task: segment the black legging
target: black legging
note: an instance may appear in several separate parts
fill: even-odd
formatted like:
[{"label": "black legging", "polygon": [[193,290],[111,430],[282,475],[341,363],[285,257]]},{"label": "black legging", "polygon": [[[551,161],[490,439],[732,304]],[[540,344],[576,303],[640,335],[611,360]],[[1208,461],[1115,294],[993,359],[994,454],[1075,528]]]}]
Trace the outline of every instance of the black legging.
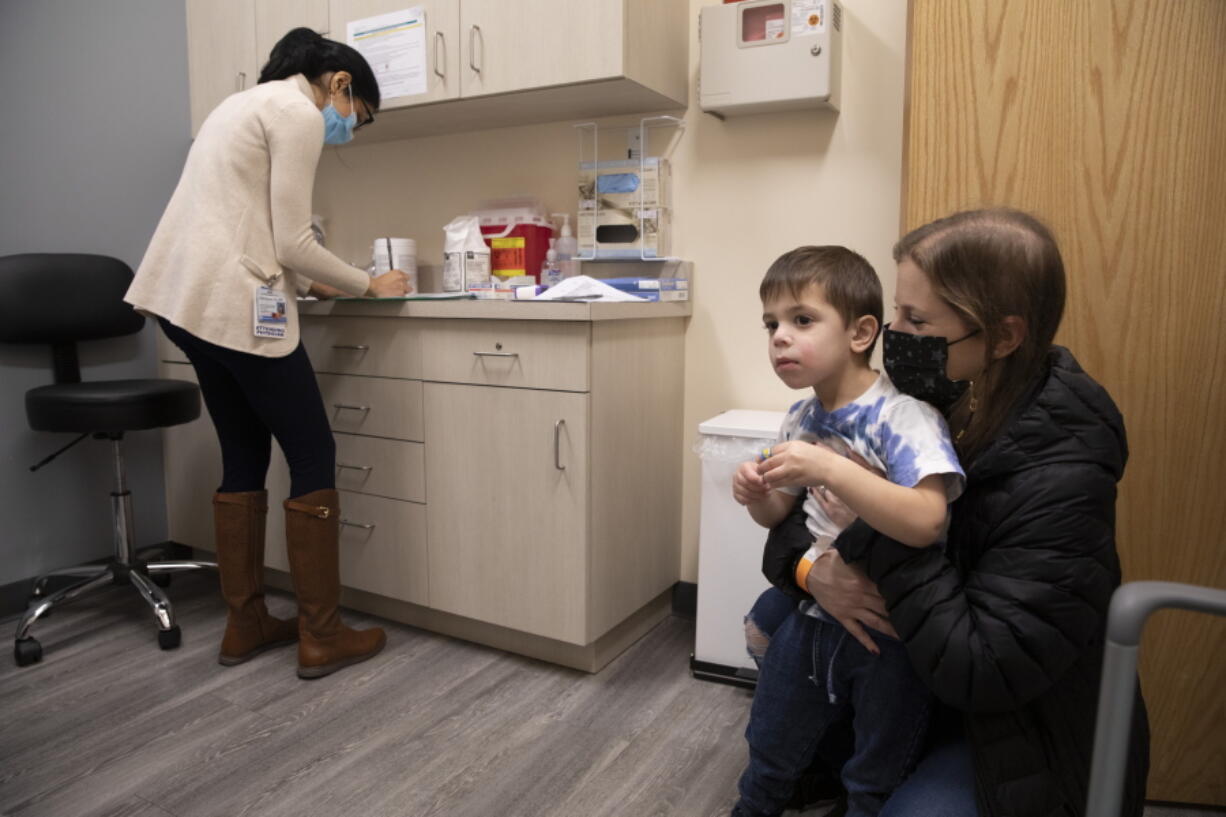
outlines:
[{"label": "black legging", "polygon": [[301,343],[286,357],[272,358],[231,350],[207,342],[159,317],[159,323],[170,340],[183,351],[195,369],[205,404],[217,433],[222,453],[223,475],[220,493],[263,490],[271,453],[271,438],[275,436],[289,464],[292,498],[318,490],[335,488],[335,443],[312,366]]}]

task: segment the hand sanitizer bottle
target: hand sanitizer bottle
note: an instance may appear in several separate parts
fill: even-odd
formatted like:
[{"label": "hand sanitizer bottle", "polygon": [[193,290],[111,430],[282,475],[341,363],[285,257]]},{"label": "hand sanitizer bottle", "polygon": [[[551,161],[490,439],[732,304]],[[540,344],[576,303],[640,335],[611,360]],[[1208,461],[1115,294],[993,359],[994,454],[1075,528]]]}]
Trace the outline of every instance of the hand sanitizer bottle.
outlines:
[{"label": "hand sanitizer bottle", "polygon": [[542,263],[541,273],[539,283],[547,288],[555,285],[561,282],[562,278],[562,272],[558,260],[558,252],[555,246],[557,240],[551,237],[549,240],[549,248],[546,254],[546,258]]},{"label": "hand sanitizer bottle", "polygon": [[561,235],[556,244],[558,264],[562,271],[562,278],[568,278],[577,275],[579,263],[576,259],[578,252],[578,242],[572,231],[569,219],[569,213],[554,213],[553,216],[564,220],[561,230]]}]

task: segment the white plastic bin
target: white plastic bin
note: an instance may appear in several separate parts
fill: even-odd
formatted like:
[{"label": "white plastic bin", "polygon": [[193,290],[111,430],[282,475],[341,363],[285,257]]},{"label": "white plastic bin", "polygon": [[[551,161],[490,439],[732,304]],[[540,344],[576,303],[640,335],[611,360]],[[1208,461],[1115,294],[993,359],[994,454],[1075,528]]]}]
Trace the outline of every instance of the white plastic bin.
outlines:
[{"label": "white plastic bin", "polygon": [[732,498],[732,479],[739,464],[756,457],[762,448],[775,443],[785,413],[772,411],[732,410],[699,424],[700,437],[693,448],[702,458],[696,636],[691,668],[694,677],[746,686],[756,683],[756,667],[746,652],[743,619],[760,593],[770,585],[761,574],[761,557],[767,531],[752,520],[745,508]]}]

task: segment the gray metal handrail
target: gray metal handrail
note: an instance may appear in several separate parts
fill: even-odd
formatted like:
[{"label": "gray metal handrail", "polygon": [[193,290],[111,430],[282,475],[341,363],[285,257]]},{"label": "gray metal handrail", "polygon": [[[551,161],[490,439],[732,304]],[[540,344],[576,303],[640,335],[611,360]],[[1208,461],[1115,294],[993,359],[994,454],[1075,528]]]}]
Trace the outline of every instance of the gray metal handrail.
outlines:
[{"label": "gray metal handrail", "polygon": [[1134,701],[1138,649],[1142,630],[1149,616],[1160,609],[1173,608],[1204,612],[1226,616],[1226,590],[1169,582],[1141,581],[1124,584],[1115,591],[1110,604],[1092,758],[1086,817],[1118,817],[1121,807]]}]

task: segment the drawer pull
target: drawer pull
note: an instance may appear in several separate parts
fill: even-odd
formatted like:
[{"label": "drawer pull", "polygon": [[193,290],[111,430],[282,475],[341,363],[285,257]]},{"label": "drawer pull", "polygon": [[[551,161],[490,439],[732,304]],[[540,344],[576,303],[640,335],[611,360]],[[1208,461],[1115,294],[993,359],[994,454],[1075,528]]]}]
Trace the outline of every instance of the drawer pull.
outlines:
[{"label": "drawer pull", "polygon": [[561,428],[565,423],[565,419],[561,419],[555,422],[554,435],[555,461],[555,469],[564,471],[566,466],[560,463],[560,438]]},{"label": "drawer pull", "polygon": [[350,410],[368,412],[372,409],[370,406],[352,404],[338,403],[333,403],[334,407],[339,410]]},{"label": "drawer pull", "polygon": [[358,344],[337,344],[330,347],[337,350],[359,351],[362,352],[370,350],[370,345]]},{"label": "drawer pull", "polygon": [[473,351],[474,356],[483,357],[491,357],[514,358],[519,357],[519,353],[511,352],[483,352]]},{"label": "drawer pull", "polygon": [[335,468],[342,469],[347,469],[356,470],[368,473],[373,470],[373,466],[365,465],[354,465],[341,463],[337,463]]},{"label": "drawer pull", "polygon": [[372,530],[377,526],[373,523],[365,523],[353,522],[343,517],[339,519],[339,524],[343,526],[354,527],[366,530]]}]

